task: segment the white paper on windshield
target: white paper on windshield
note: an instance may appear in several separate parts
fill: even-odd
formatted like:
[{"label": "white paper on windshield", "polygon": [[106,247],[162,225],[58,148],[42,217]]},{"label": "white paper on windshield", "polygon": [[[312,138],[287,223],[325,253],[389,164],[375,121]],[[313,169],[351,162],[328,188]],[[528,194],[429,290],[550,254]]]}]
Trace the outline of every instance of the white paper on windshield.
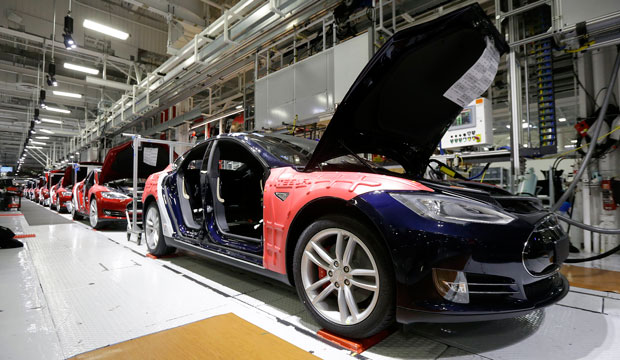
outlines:
[{"label": "white paper on windshield", "polygon": [[471,68],[442,95],[460,106],[465,107],[487,90],[491,84],[497,72],[500,58],[500,54],[490,39],[486,38],[486,47],[481,56]]},{"label": "white paper on windshield", "polygon": [[156,166],[158,153],[159,148],[155,147],[144,147],[143,152],[143,162],[148,165],[152,166]]}]

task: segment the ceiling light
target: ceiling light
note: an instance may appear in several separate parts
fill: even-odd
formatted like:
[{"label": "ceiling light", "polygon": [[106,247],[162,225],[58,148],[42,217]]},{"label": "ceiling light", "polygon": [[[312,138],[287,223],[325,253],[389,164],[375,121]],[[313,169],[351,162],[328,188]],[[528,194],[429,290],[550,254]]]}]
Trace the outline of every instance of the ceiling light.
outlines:
[{"label": "ceiling light", "polygon": [[562,117],[557,120],[560,122],[565,122],[567,119],[563,117]]},{"label": "ceiling light", "polygon": [[98,75],[100,70],[96,69],[87,67],[70,63],[65,62],[63,65],[64,68],[77,71],[86,73],[94,75]]},{"label": "ceiling light", "polygon": [[241,105],[239,105],[234,108],[236,109],[241,109],[244,107]]},{"label": "ceiling light", "polygon": [[53,119],[46,118],[42,118],[41,120],[42,122],[58,124],[62,124],[62,121]]},{"label": "ceiling light", "polygon": [[511,126],[510,125],[506,125],[506,128],[510,129]]},{"label": "ceiling light", "polygon": [[217,117],[207,119],[207,120],[199,124],[190,127],[190,130],[193,129],[203,126],[211,122],[222,119],[235,114],[239,113],[243,111],[243,109],[239,110],[235,110],[222,115]]},{"label": "ceiling light", "polygon": [[82,98],[82,94],[67,92],[62,91],[58,91],[54,90],[53,93],[54,95],[61,96],[76,98]]},{"label": "ceiling light", "polygon": [[26,147],[24,150],[25,151],[29,151]]},{"label": "ceiling light", "polygon": [[[67,113],[67,114],[72,112],[69,110],[57,108],[51,107],[50,108],[49,106],[44,109],[46,110],[54,112]],[[44,121],[43,118],[42,120]]]},{"label": "ceiling light", "polygon": [[46,129],[40,129],[41,132],[49,134],[54,134],[54,132]]},{"label": "ceiling light", "polygon": [[42,142],[41,142],[30,140],[30,143],[37,145],[47,145],[46,143]]},{"label": "ceiling light", "polygon": [[72,38],[72,36],[67,34],[63,34],[63,38],[64,38],[63,42],[67,50],[75,49],[77,46],[75,42]]},{"label": "ceiling light", "polygon": [[43,148],[39,146],[35,146],[30,145],[26,146],[26,148],[31,149],[41,149]]},{"label": "ceiling light", "polygon": [[575,145],[564,145],[564,148],[575,148]]},{"label": "ceiling light", "polygon": [[37,136],[34,138],[43,140],[47,140],[50,138],[46,136]]},{"label": "ceiling light", "polygon": [[100,32],[105,34],[122,40],[126,40],[129,36],[129,34],[125,32],[119,30],[93,21],[86,18],[83,22],[84,27],[95,31]]},{"label": "ceiling light", "polygon": [[579,141],[574,139],[570,141],[572,142],[570,143],[576,143]]}]

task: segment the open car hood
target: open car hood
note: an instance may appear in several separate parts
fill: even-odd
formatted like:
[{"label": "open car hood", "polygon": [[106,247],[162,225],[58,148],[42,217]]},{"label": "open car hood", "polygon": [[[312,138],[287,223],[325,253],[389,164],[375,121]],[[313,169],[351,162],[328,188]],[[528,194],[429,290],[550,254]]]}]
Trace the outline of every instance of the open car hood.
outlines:
[{"label": "open car hood", "polygon": [[429,158],[436,148],[442,137],[462,108],[486,91],[496,74],[500,56],[508,50],[508,46],[478,4],[473,4],[429,22],[400,31],[387,41],[370,60],[349,90],[337,109],[305,169],[316,170],[323,162],[352,153],[369,153],[383,155],[401,164],[409,175],[422,176]]},{"label": "open car hood", "polygon": [[[126,143],[110,149],[105,158],[99,177],[99,184],[104,184],[108,182],[121,179],[132,178],[133,174],[133,142],[130,141]],[[169,164],[169,146],[164,144],[142,143],[138,153],[138,178],[146,178],[151,174],[162,170]]]}]

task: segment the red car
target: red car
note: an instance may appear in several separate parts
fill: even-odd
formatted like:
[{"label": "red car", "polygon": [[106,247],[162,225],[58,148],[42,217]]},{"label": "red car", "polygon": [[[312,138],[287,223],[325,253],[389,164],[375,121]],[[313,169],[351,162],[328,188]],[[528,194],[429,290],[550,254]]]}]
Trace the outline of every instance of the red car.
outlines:
[{"label": "red car", "polygon": [[42,177],[38,179],[32,192],[32,200],[36,202],[39,202],[39,198],[40,190],[44,187],[45,183],[45,178]]},{"label": "red car", "polygon": [[63,178],[55,188],[51,195],[51,202],[54,209],[59,212],[64,210],[73,213],[72,190],[74,184],[84,179],[90,171],[96,168],[100,168],[101,163],[93,162],[81,162],[74,164],[69,164],[65,169]]},{"label": "red car", "polygon": [[39,202],[44,206],[50,206],[51,202],[50,195],[51,195],[51,191],[54,186],[59,183],[64,174],[64,170],[53,170],[45,173],[46,181],[47,179],[45,186],[41,190],[39,194]]},{"label": "red car", "polygon": [[[63,183],[64,175],[56,184],[51,187],[50,192],[50,209],[54,209],[60,199],[59,200],[58,192],[61,187],[62,181]],[[57,208],[56,209],[57,211],[61,211]]]},{"label": "red car", "polygon": [[[126,207],[132,201],[133,152],[132,141],[126,143],[111,149],[108,153],[101,168],[91,171],[84,180],[76,185],[73,194],[73,203],[76,207],[72,213],[74,218],[88,217],[93,228],[99,229],[106,223],[122,221],[126,221]],[[163,170],[168,164],[168,149],[167,145],[144,143],[138,153],[138,196],[141,198],[145,180],[152,173]],[[149,149],[146,153],[145,158],[145,149]]]}]

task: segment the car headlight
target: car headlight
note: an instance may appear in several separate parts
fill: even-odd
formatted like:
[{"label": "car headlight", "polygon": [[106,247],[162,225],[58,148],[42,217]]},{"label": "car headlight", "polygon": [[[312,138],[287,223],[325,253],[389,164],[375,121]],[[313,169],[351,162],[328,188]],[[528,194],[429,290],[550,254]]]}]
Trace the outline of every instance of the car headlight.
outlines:
[{"label": "car headlight", "polygon": [[462,224],[470,222],[492,224],[507,224],[515,220],[515,217],[496,210],[479,202],[439,195],[431,195],[433,196],[404,193],[390,193],[392,197],[419,215],[436,220]]},{"label": "car headlight", "polygon": [[106,198],[107,199],[127,199],[130,198],[126,195],[121,193],[115,192],[102,192],[102,197]]},{"label": "car headlight", "polygon": [[61,194],[66,197],[72,196],[72,192],[68,191],[64,192]]}]

